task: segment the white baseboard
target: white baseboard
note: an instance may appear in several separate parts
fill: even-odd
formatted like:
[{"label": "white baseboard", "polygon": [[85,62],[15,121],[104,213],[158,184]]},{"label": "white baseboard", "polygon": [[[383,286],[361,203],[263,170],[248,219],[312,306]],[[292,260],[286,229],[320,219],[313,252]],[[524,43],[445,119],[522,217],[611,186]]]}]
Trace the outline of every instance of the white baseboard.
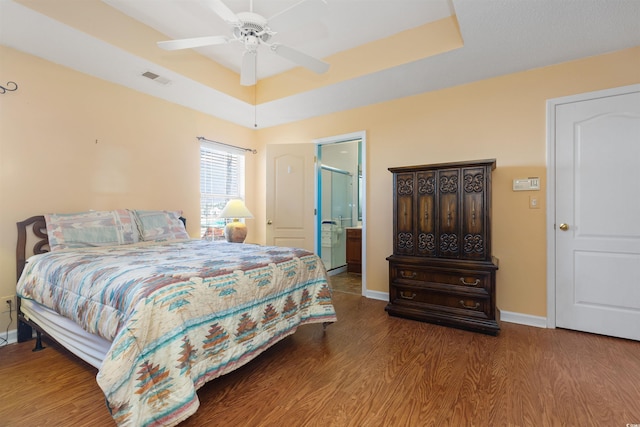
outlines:
[{"label": "white baseboard", "polygon": [[389,301],[389,296],[388,292],[383,292],[377,291],[367,290],[364,296],[368,298],[373,299],[385,301]]},{"label": "white baseboard", "polygon": [[327,271],[328,276],[331,276],[346,272],[347,272],[347,267],[346,265],[344,266],[338,267]]},{"label": "white baseboard", "polygon": [[7,335],[3,334],[0,334],[2,344],[4,344],[4,340],[6,337],[7,341],[7,344],[12,344],[17,342],[17,329],[12,329],[14,330],[9,330]]},{"label": "white baseboard", "polygon": [[[536,316],[514,312],[500,310],[500,320],[506,322],[520,324],[528,326],[543,328],[547,328],[547,321],[546,317]],[[364,296],[368,298],[385,301],[389,301],[389,296],[388,292],[384,292],[367,290]]]},{"label": "white baseboard", "polygon": [[519,324],[536,327],[543,328],[547,328],[547,321],[546,317],[536,316],[525,314],[500,310],[500,320],[506,322]]}]

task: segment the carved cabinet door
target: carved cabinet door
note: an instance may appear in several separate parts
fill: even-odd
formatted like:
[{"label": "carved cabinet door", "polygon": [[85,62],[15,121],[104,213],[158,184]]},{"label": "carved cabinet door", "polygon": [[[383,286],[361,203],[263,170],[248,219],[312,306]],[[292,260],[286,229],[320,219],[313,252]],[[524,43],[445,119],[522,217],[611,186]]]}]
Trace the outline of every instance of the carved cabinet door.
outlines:
[{"label": "carved cabinet door", "polygon": [[394,196],[395,200],[394,207],[394,253],[400,255],[415,255],[414,214],[414,202],[415,172],[408,172],[406,173],[399,173],[394,175],[395,187],[395,191]]},{"label": "carved cabinet door", "polygon": [[417,251],[416,255],[423,256],[435,256],[436,252],[436,196],[436,175],[435,171],[420,171],[416,173],[416,180],[417,184],[416,189],[416,245]]},{"label": "carved cabinet door", "polygon": [[489,240],[487,239],[488,223],[487,215],[488,211],[487,200],[489,188],[488,181],[491,173],[489,168],[480,166],[481,167],[467,168],[462,170],[463,179],[462,186],[462,219],[461,242],[462,254],[465,259],[483,260],[490,259],[490,249],[488,248]]},{"label": "carved cabinet door", "polygon": [[459,213],[460,181],[460,169],[446,169],[438,172],[438,202],[439,206],[438,227],[438,253],[440,257],[455,258],[459,257],[460,251],[460,217]]}]

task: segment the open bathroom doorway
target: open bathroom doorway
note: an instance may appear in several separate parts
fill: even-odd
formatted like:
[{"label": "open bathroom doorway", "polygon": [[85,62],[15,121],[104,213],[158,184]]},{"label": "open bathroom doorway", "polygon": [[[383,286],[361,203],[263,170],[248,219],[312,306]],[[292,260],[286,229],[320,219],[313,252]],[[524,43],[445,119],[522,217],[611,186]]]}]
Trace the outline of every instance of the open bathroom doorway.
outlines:
[{"label": "open bathroom doorway", "polygon": [[331,277],[331,283],[334,290],[363,295],[366,290],[364,257],[366,227],[365,214],[365,186],[366,180],[364,166],[365,132],[356,133],[317,140],[317,204],[318,209],[317,222],[317,251]]}]

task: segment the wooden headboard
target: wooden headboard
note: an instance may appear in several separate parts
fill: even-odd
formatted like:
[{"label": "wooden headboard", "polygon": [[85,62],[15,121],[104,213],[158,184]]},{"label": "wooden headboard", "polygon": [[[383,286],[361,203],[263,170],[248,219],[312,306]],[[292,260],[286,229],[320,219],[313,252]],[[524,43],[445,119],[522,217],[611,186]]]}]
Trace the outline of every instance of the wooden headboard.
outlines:
[{"label": "wooden headboard", "polygon": [[[21,222],[17,222],[18,234],[16,250],[17,274],[16,279],[19,279],[26,264],[27,254],[32,255],[44,253],[49,251],[49,243],[46,228],[46,224],[44,216],[41,215],[37,216],[33,216]],[[31,234],[35,240],[30,251],[27,251],[27,246],[29,239],[28,229],[31,225]]]},{"label": "wooden headboard", "polygon": [[[16,261],[17,273],[16,280],[19,280],[26,263],[28,256],[45,253],[49,251],[49,243],[46,228],[46,222],[44,216],[40,215],[31,217],[23,221],[17,223],[18,234],[16,250]],[[37,338],[36,345],[33,351],[38,351],[43,349],[41,338],[42,331],[39,326],[25,318],[21,311],[21,299],[17,296],[17,342],[23,342],[32,338],[32,328],[35,328],[37,332]],[[33,242],[33,246],[27,251],[28,242]]]}]

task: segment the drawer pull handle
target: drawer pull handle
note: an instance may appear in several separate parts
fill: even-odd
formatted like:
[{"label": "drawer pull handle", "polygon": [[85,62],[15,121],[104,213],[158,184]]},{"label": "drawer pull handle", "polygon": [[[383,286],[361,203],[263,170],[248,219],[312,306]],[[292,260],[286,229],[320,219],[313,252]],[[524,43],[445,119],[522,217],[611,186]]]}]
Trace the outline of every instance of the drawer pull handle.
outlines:
[{"label": "drawer pull handle", "polygon": [[460,277],[460,279],[459,279],[462,284],[466,286],[476,286],[480,283],[480,279],[476,279],[475,282],[471,283],[472,282],[466,282],[464,278],[465,277]]},{"label": "drawer pull handle", "polygon": [[400,294],[401,298],[405,299],[412,300],[415,298],[416,294],[412,292],[405,291],[401,291]]},{"label": "drawer pull handle", "polygon": [[459,301],[459,302],[463,308],[476,310],[480,307],[480,303],[476,302],[475,305],[468,305],[462,300]]},{"label": "drawer pull handle", "polygon": [[404,270],[402,271],[401,272],[401,277],[403,278],[407,278],[411,279],[416,277],[417,273],[413,271],[409,272],[405,272]]}]

